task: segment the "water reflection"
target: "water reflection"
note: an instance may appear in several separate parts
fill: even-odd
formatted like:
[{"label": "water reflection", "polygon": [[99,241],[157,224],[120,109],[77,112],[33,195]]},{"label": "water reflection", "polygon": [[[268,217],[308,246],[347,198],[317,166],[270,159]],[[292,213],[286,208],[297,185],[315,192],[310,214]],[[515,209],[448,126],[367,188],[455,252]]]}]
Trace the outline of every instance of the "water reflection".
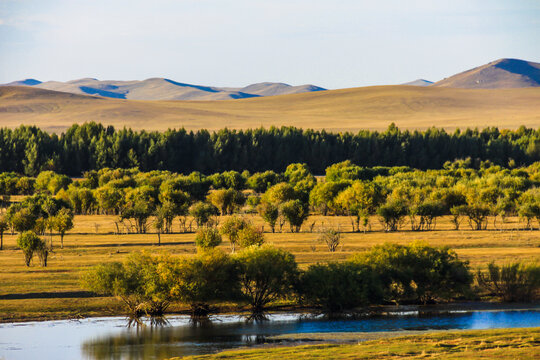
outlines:
[{"label": "water reflection", "polygon": [[173,316],[168,318],[169,325],[162,327],[151,326],[149,321],[145,327],[126,328],[126,318],[96,318],[77,321],[55,321],[26,323],[0,324],[0,359],[25,359],[44,358],[59,359],[160,359],[178,356],[213,353],[222,350],[243,346],[251,346],[267,342],[269,336],[293,333],[332,332],[361,332],[438,329],[474,329],[540,326],[540,309],[522,311],[509,310],[503,311],[481,311],[426,314],[418,311],[398,312],[385,316],[375,316],[335,320],[322,317],[307,317],[300,314],[272,314],[268,315],[270,321],[254,322],[246,322],[244,316],[224,315],[210,317],[207,321],[191,322],[189,316]]},{"label": "water reflection", "polygon": [[84,343],[82,349],[84,355],[92,359],[153,359],[211,353],[241,346],[249,346],[266,343],[271,335],[294,333],[329,332],[362,332],[441,329],[477,329],[509,327],[540,326],[540,311],[504,311],[502,312],[485,312],[421,313],[378,316],[351,319],[329,320],[322,317],[308,318],[298,315],[294,318],[282,319],[270,316],[270,321],[248,322],[240,320],[229,322],[222,322],[218,316],[203,322],[190,322],[186,325],[160,328],[145,328],[135,332],[127,332],[93,339]]}]

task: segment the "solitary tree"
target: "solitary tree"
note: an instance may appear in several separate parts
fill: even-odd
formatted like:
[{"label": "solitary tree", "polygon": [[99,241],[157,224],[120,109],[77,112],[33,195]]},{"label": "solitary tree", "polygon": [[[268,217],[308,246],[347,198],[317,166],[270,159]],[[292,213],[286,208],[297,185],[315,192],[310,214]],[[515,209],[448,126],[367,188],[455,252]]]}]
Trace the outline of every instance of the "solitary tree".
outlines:
[{"label": "solitary tree", "polygon": [[47,251],[45,241],[43,240],[37,235],[32,231],[27,231],[20,234],[17,239],[17,244],[23,252],[25,259],[25,264],[27,267],[30,266],[31,261],[35,252],[39,252],[38,253],[42,262],[42,266],[46,266]]},{"label": "solitary tree", "polygon": [[72,211],[66,208],[62,208],[55,216],[50,219],[53,225],[53,229],[57,231],[60,235],[61,241],[61,248],[63,248],[63,239],[66,232],[73,228],[74,225],[73,220],[73,215]]},{"label": "solitary tree", "polygon": [[214,248],[220,245],[222,241],[221,235],[217,229],[212,227],[202,228],[198,230],[196,237],[196,244],[198,248],[204,251],[210,249]]},{"label": "solitary tree", "polygon": [[239,231],[238,236],[238,242],[242,247],[246,248],[252,246],[261,246],[265,241],[264,235],[261,230],[257,229],[252,225],[248,225]]},{"label": "solitary tree", "polygon": [[4,233],[9,227],[9,225],[5,217],[4,215],[0,216],[0,250],[3,250],[3,237]]},{"label": "solitary tree", "polygon": [[247,221],[242,218],[238,216],[231,216],[225,220],[221,226],[220,231],[223,235],[227,236],[229,240],[232,252],[234,253],[236,245],[238,242],[238,238],[239,232],[243,229],[248,226]]}]

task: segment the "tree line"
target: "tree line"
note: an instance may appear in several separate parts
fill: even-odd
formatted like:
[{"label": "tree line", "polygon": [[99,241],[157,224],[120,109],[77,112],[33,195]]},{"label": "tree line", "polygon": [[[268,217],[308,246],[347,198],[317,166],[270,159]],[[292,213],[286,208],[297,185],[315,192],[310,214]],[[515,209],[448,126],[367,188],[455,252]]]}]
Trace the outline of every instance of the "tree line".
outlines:
[{"label": "tree line", "polygon": [[[316,221],[308,220],[311,215],[349,216],[352,232],[371,231],[372,222],[378,220],[386,231],[397,231],[406,227],[414,231],[435,230],[439,218],[447,216],[457,231],[465,225],[474,230],[482,230],[488,227],[499,228],[509,216],[518,216],[529,230],[540,226],[540,162],[529,166],[509,169],[484,161],[476,169],[471,158],[445,163],[443,169],[422,171],[406,167],[387,167],[365,168],[346,161],[328,166],[325,177],[317,179],[306,164],[290,164],[283,173],[268,171],[255,173],[230,171],[206,176],[198,172],[186,175],[163,171],[142,172],[136,169],[104,169],[86,172],[83,178],[75,179],[49,171],[42,172],[35,178],[8,173],[0,173],[0,192],[13,192],[28,195],[21,201],[11,203],[9,194],[2,196],[1,206],[8,209],[0,218],[0,235],[7,229],[20,232],[32,230],[39,234],[55,230],[63,240],[63,234],[73,226],[73,215],[107,214],[113,215],[117,233],[136,233],[157,232],[159,240],[162,233],[191,232],[204,227],[224,226],[224,217],[236,214],[258,213],[266,224],[266,231],[314,231]],[[328,242],[335,242],[331,236]]]},{"label": "tree line", "polygon": [[33,126],[21,126],[15,129],[0,128],[0,171],[13,172],[33,176],[44,170],[53,170],[58,173],[79,176],[86,171],[106,168],[138,168],[142,171],[161,170],[185,173],[196,171],[206,174],[234,170],[239,171],[262,172],[268,170],[283,172],[290,163],[306,163],[315,174],[322,174],[325,168],[335,163],[347,160],[364,167],[387,166],[407,166],[420,169],[440,169],[446,161],[470,157],[477,163],[487,160],[502,166],[528,165],[540,159],[540,130],[521,127],[516,130],[501,130],[495,128],[457,130],[451,133],[442,129],[432,128],[422,131],[402,131],[392,124],[385,132],[369,131],[333,133],[288,127],[263,129],[235,130],[223,129],[216,132],[201,130],[194,132],[183,129],[160,132],[134,131],[126,128],[120,130],[92,122],[79,125],[74,125],[61,134],[49,134]]},{"label": "tree line", "polygon": [[387,244],[376,246],[367,252],[355,254],[345,261],[313,264],[304,270],[300,270],[293,255],[285,250],[263,245],[253,245],[237,253],[230,255],[212,247],[199,249],[195,257],[174,257],[169,254],[153,255],[146,252],[131,253],[124,262],[116,262],[97,265],[84,272],[81,278],[84,288],[102,295],[114,296],[122,301],[128,314],[136,321],[142,316],[161,317],[173,301],[188,305],[193,319],[198,320],[217,310],[215,304],[232,303],[248,306],[250,314],[248,319],[264,319],[264,314],[272,303],[283,300],[318,309],[329,315],[341,314],[372,305],[393,304],[427,304],[450,301],[456,299],[476,299],[482,296],[491,296],[507,301],[535,301],[540,285],[540,267],[536,265],[513,264],[500,267],[492,263],[487,272],[477,271],[477,287],[472,287],[475,275],[470,271],[468,263],[459,259],[455,252],[445,247],[431,247],[423,243],[415,242],[408,245]]}]

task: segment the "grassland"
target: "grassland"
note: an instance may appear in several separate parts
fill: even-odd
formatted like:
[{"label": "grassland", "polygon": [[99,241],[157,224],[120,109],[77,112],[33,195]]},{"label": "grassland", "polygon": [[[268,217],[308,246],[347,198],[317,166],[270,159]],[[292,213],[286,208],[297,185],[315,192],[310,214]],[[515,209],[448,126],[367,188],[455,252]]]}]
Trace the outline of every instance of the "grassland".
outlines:
[{"label": "grassland", "polygon": [[[0,276],[2,280],[0,290],[0,321],[65,318],[120,314],[120,308],[114,298],[100,297],[91,297],[79,286],[79,276],[82,270],[98,263],[122,260],[129,252],[144,249],[154,252],[167,251],[177,255],[192,256],[196,252],[193,233],[165,234],[161,236],[162,246],[157,247],[157,234],[127,234],[115,235],[114,216],[93,215],[75,217],[75,227],[64,237],[65,249],[59,249],[59,236],[53,236],[55,247],[49,258],[49,264],[45,269],[36,265],[27,268],[24,264],[22,252],[16,248],[16,235],[4,235],[4,250],[0,251]],[[321,226],[338,226],[345,232],[351,230],[348,217],[313,217],[307,220],[302,233],[266,233],[267,241],[292,252],[301,266],[305,268],[309,264],[331,260],[344,260],[354,252],[363,251],[377,244],[388,242],[405,244],[415,240],[421,240],[435,246],[446,245],[454,249],[460,257],[469,261],[472,268],[483,267],[491,261],[502,263],[519,260],[528,261],[540,261],[540,231],[523,230],[524,225],[515,218],[510,218],[499,230],[471,231],[464,223],[461,230],[455,231],[447,218],[438,222],[436,231],[422,232],[402,231],[394,233],[385,233],[376,219],[372,219],[372,231],[365,233],[346,233],[342,245],[336,253],[329,253],[325,245],[317,242],[317,229]],[[256,224],[263,225],[262,220],[256,215],[250,219]],[[182,306],[174,306],[171,311],[182,311]],[[228,244],[225,240],[222,249],[229,251]],[[309,227],[314,222],[314,233],[309,232]],[[179,230],[179,225],[175,223],[175,230]]]},{"label": "grassland", "polygon": [[[527,329],[515,329],[438,332],[404,337],[384,338],[376,340],[344,345],[336,344],[328,344],[301,346],[227,351],[212,355],[188,357],[183,359],[201,360],[206,359],[262,359],[266,360],[273,359],[386,359],[423,359],[427,358],[438,359],[537,359],[540,355],[540,328],[531,328]],[[363,335],[358,335],[359,340]]]},{"label": "grassland", "polygon": [[390,86],[375,86],[269,97],[222,101],[146,101],[109,99],[70,94],[28,87],[0,87],[0,126],[16,127],[21,124],[36,125],[48,131],[61,131],[75,123],[94,121],[118,127],[128,126],[135,130],[161,130],[183,127],[189,130],[205,129],[216,130],[226,127],[236,129],[277,126],[283,125],[334,131],[385,130],[392,121],[400,128],[418,130],[436,126],[451,130],[456,128],[497,126],[501,128],[515,129],[521,125],[536,128],[540,126],[540,88],[500,89],[459,89],[439,87]]}]

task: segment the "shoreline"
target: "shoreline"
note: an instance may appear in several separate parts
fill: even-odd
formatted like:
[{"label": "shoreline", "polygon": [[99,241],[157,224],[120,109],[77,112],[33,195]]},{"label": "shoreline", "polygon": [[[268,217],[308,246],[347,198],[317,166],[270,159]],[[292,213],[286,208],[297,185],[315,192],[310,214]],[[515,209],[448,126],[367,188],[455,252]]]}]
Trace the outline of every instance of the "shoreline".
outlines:
[{"label": "shoreline", "polygon": [[[540,303],[505,303],[482,301],[476,301],[472,302],[460,302],[430,305],[388,305],[374,306],[362,309],[355,312],[342,313],[339,319],[366,317],[389,316],[398,316],[409,315],[415,312],[422,316],[427,316],[449,312],[496,311],[515,311],[540,310]],[[11,324],[19,324],[33,322],[40,322],[70,320],[78,320],[96,318],[109,318],[127,316],[121,312],[97,311],[86,316],[79,313],[71,313],[61,314],[55,313],[50,316],[32,316],[9,318],[0,317],[0,325]],[[293,313],[317,316],[316,315],[324,314],[318,309],[307,307],[285,305],[269,307],[267,313],[271,314],[276,313],[291,314]],[[245,309],[238,307],[227,307],[225,306],[209,316],[222,315],[237,315],[241,316],[250,314]],[[181,308],[180,310],[168,312],[164,316],[190,316],[188,308]]]}]

